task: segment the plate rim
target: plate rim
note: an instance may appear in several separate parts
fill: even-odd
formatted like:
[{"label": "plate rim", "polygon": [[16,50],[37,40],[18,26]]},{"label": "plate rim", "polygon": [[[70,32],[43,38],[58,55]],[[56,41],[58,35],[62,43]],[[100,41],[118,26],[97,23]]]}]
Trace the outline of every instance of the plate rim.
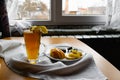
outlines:
[{"label": "plate rim", "polygon": [[[60,46],[64,47],[64,45],[48,45],[51,46],[49,47],[47,46],[46,52],[45,50],[45,54],[44,52],[45,56],[46,56],[51,59],[57,61],[69,62],[70,61],[77,61],[83,58],[86,54],[82,49],[74,47],[69,45],[65,45],[67,47],[72,47],[81,51],[82,53],[82,57],[79,57],[81,58],[71,60],[67,59],[60,59],[54,58],[49,55],[50,53],[47,52],[47,50],[48,48],[49,51],[51,49],[52,46],[52,48],[62,47]],[[50,49],[49,50],[48,47],[49,48],[50,48]],[[67,54],[66,52],[65,54]]]}]

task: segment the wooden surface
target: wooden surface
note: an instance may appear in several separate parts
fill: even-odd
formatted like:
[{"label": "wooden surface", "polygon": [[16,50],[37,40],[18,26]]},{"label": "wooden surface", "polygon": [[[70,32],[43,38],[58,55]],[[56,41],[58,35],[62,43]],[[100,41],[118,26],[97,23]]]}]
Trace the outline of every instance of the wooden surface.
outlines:
[{"label": "wooden surface", "polygon": [[[76,39],[72,38],[42,38],[42,43],[47,44],[54,44],[63,43],[67,43],[73,46],[80,48],[87,53],[91,53],[93,55],[95,62],[97,66],[108,79],[109,80],[120,80],[120,71],[116,68],[104,58],[100,55],[94,50],[82,42]],[[15,73],[8,68],[4,62],[4,61],[1,57],[0,60],[0,80],[38,80],[36,79],[23,76],[20,75]],[[18,40],[24,42],[23,38],[21,37],[12,37],[10,38],[5,38],[7,39]]]}]

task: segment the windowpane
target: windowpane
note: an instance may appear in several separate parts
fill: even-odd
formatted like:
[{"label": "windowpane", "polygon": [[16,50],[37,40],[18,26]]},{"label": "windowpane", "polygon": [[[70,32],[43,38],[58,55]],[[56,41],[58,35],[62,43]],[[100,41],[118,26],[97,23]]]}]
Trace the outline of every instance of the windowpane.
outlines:
[{"label": "windowpane", "polygon": [[64,16],[69,15],[94,15],[92,16],[97,15],[105,15],[106,13],[107,0],[62,0],[62,14],[63,16],[66,15]]},{"label": "windowpane", "polygon": [[8,12],[9,20],[13,20],[13,22],[17,20],[26,20],[32,22],[32,24],[37,25],[69,25],[73,24],[77,25],[82,24],[88,25],[99,24],[105,24],[107,19],[106,11],[107,1],[108,0],[6,0],[7,2],[7,8]]},{"label": "windowpane", "polygon": [[22,19],[29,20],[38,20],[45,21],[43,20],[47,21],[45,20],[50,20],[51,12],[50,14],[51,10],[50,12],[51,9],[50,0],[8,0],[7,2],[7,6],[9,18],[13,20],[13,19],[18,20],[24,20]]}]

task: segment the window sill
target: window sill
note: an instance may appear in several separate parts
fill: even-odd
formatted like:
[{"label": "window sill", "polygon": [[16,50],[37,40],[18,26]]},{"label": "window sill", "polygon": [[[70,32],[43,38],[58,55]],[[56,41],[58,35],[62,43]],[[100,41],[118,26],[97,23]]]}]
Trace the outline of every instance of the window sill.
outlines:
[{"label": "window sill", "polygon": [[51,35],[49,36],[56,35],[103,35],[116,34],[120,34],[120,31],[110,30],[102,30],[98,31],[90,29],[49,29],[49,33],[45,35],[49,35],[47,36]]}]

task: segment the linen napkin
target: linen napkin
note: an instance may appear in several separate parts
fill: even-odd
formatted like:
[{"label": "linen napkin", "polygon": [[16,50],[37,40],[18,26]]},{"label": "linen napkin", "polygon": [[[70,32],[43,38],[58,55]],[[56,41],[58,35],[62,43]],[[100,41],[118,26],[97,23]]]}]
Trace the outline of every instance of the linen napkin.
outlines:
[{"label": "linen napkin", "polygon": [[[105,80],[107,79],[97,67],[93,59],[92,55],[88,53],[85,55],[79,60],[73,63],[69,62],[67,62],[72,64],[67,64],[61,61],[58,61],[54,62],[50,59],[44,55],[40,56],[40,62],[36,64],[30,64],[26,61],[25,50],[24,46],[20,42],[9,40],[9,41],[4,40],[0,40],[0,56],[4,58],[7,65],[11,70],[17,73],[22,75],[31,77],[46,80]],[[9,43],[7,46],[5,46],[8,41]],[[15,45],[12,45],[13,44]]]},{"label": "linen napkin", "polygon": [[[15,50],[18,48],[21,49],[23,49],[18,47],[22,47],[22,43],[16,40],[6,40],[0,39],[0,57],[6,58],[4,57],[7,56],[5,57],[9,56],[7,57],[14,55],[14,53],[10,53],[10,51]],[[18,50],[18,51],[19,51],[20,50]],[[7,52],[9,53],[6,53]],[[15,54],[16,54],[16,53],[15,52]]]}]

